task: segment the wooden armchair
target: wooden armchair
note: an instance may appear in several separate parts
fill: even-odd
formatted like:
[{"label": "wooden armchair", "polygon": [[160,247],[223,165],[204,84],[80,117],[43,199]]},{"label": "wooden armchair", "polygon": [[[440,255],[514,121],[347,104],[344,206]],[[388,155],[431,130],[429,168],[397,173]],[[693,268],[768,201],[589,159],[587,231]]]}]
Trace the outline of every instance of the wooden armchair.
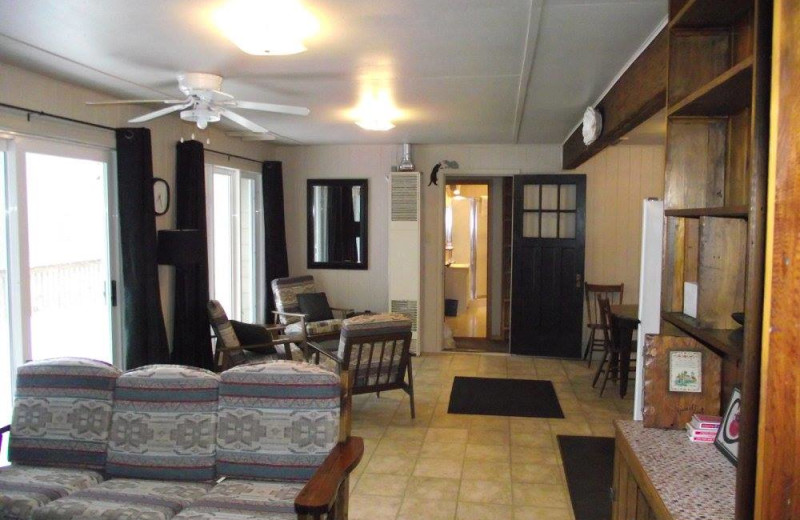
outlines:
[{"label": "wooden armchair", "polygon": [[339,347],[335,354],[311,340],[306,344],[318,361],[323,357],[332,360],[336,370],[341,374],[347,370],[352,381],[352,391],[353,395],[376,392],[378,396],[382,390],[401,389],[409,395],[411,418],[415,418],[413,375],[410,351],[411,335],[411,321],[403,314],[388,313],[363,315],[344,320],[342,324]]},{"label": "wooden armchair", "polygon": [[[297,324],[301,319],[305,319],[304,330],[308,339],[319,341],[338,338],[342,322],[354,310],[346,308],[331,307],[327,305],[327,300],[324,293],[318,292],[313,276],[308,275],[296,277],[279,278],[272,281],[271,285],[277,310],[273,312],[276,322],[284,325],[288,334],[298,333],[301,327]],[[303,303],[300,299],[319,295],[324,301],[325,310],[321,313],[325,316],[321,318],[306,313],[302,309]]]},{"label": "wooden armchair", "polygon": [[[305,349],[305,327],[300,327],[297,333],[290,335],[285,333],[286,326],[279,324],[271,326],[244,323],[228,319],[226,312],[218,301],[210,300],[207,304],[209,320],[216,337],[216,344],[214,358],[214,370],[219,372],[246,362],[268,359],[276,359],[280,357],[289,360],[293,359],[292,343],[298,345],[298,352]],[[300,317],[300,323],[304,324],[304,318]],[[281,347],[282,352],[278,353],[277,346]]]}]

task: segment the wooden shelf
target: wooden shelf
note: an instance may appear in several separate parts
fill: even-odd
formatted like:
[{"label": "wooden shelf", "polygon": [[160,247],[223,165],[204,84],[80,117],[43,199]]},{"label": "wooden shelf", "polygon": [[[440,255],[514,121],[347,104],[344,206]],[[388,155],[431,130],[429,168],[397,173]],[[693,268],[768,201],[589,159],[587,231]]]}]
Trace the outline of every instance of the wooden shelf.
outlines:
[{"label": "wooden shelf", "polygon": [[749,56],[712,80],[699,88],[668,109],[668,116],[724,116],[734,114],[751,105],[753,62],[753,57]]},{"label": "wooden shelf", "polygon": [[709,217],[722,217],[747,219],[749,214],[749,210],[748,206],[722,206],[724,207],[701,208],[669,209],[665,211],[665,216],[674,217],[686,217],[690,218]]},{"label": "wooden shelf", "polygon": [[752,0],[731,0],[721,1],[699,0],[688,0],[684,6],[669,23],[669,29],[683,28],[719,27],[730,26],[752,7]]},{"label": "wooden shelf", "polygon": [[721,356],[736,359],[741,358],[743,349],[743,329],[713,329],[705,328],[700,325],[699,321],[682,313],[672,312],[662,312],[662,319],[672,324],[704,344]]}]

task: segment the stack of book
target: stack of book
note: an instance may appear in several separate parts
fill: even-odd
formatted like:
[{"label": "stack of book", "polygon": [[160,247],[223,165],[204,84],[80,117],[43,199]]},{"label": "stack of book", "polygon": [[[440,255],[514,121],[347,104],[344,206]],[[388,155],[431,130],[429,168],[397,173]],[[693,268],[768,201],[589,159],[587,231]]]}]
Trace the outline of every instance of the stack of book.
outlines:
[{"label": "stack of book", "polygon": [[710,415],[694,414],[690,422],[686,424],[687,435],[692,442],[696,442],[709,443],[714,442],[721,423],[721,417]]}]

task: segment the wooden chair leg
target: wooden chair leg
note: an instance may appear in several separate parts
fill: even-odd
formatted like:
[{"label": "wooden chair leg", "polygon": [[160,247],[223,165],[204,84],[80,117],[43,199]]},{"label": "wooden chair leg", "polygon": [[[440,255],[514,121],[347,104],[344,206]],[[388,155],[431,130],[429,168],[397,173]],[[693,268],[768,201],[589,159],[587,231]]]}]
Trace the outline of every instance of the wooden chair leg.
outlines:
[{"label": "wooden chair leg", "polygon": [[408,379],[408,390],[410,405],[411,418],[415,420],[415,406],[414,399],[413,378],[411,360],[409,359],[407,367]]},{"label": "wooden chair leg", "polygon": [[591,351],[594,337],[594,332],[595,332],[594,328],[590,328],[590,332],[588,340],[586,346],[584,350],[583,358],[585,361],[589,355]]},{"label": "wooden chair leg", "polygon": [[595,387],[600,376],[600,374],[605,372],[609,369],[603,367],[608,363],[609,353],[606,349],[598,367],[595,374],[592,385],[593,389]]},{"label": "wooden chair leg", "polygon": [[594,350],[596,329],[592,328],[589,338],[589,342],[587,344],[587,354],[583,357],[588,359],[587,367],[591,367],[593,354]]}]

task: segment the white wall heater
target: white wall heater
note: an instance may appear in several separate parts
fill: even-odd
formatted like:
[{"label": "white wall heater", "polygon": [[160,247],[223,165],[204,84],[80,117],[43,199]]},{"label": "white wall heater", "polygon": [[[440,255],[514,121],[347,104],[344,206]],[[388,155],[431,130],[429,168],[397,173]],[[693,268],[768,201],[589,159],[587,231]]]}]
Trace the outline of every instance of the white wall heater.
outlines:
[{"label": "white wall heater", "polygon": [[421,237],[420,214],[420,172],[391,172],[390,177],[390,199],[388,237],[388,292],[390,312],[406,314],[412,320],[412,337],[411,352],[416,355],[420,354],[419,337],[419,317],[418,313],[421,288]]}]

